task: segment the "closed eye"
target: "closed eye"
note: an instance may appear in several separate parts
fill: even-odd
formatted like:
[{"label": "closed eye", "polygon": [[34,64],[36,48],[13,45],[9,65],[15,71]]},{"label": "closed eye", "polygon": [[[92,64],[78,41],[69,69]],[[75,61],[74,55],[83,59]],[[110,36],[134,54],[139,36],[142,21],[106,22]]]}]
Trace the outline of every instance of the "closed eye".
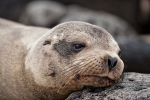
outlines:
[{"label": "closed eye", "polygon": [[85,48],[85,44],[81,43],[72,43],[72,50],[76,52],[79,52]]}]

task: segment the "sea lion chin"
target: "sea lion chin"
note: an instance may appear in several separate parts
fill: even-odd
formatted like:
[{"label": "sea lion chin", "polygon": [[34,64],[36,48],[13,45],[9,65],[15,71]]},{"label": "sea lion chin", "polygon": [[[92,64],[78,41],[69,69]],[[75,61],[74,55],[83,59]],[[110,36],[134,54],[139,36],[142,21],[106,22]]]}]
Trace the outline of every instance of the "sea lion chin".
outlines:
[{"label": "sea lion chin", "polygon": [[[3,49],[0,49],[1,60],[0,65],[1,63],[0,72],[2,73],[1,77],[2,81],[0,81],[0,89],[5,92],[0,92],[0,99],[8,99],[13,98],[14,100],[19,99],[40,99],[61,100],[65,99],[68,95],[74,91],[80,90],[85,86],[101,87],[108,86],[112,85],[119,81],[122,75],[124,67],[124,63],[120,58],[120,49],[118,45],[111,35],[107,31],[100,27],[83,22],[72,21],[60,24],[55,27],[51,29],[45,29],[20,25],[16,27],[11,27],[9,32],[6,34],[0,34],[1,36],[9,38],[12,40],[11,42],[6,40],[6,38],[2,39],[2,41]],[[16,62],[12,62],[5,63],[5,59],[6,61],[12,60]],[[24,34],[32,31],[31,35]],[[7,33],[4,29],[0,29],[4,31],[3,33]],[[8,71],[5,66],[10,67]],[[4,54],[9,54],[7,58]],[[9,85],[6,87],[2,84]],[[11,45],[11,51],[9,49]],[[19,33],[14,33],[17,31]],[[7,91],[11,89],[11,91]]]}]

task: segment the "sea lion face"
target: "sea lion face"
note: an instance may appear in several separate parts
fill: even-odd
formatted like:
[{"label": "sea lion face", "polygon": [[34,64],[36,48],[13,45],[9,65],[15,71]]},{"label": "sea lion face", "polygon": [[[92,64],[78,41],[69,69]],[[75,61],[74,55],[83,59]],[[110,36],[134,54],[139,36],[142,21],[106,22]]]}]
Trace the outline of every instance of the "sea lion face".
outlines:
[{"label": "sea lion face", "polygon": [[123,70],[124,66],[123,62],[120,58],[120,49],[118,45],[111,35],[108,32],[101,28],[87,23],[79,22],[69,22],[67,23],[61,24],[55,27],[49,32],[40,39],[32,46],[26,59],[26,69],[31,69],[29,70],[33,73],[33,77],[36,83],[41,86],[55,88],[59,93],[64,94],[69,92],[67,91],[73,91],[78,90],[86,86],[100,87],[112,85],[118,81],[122,75]]}]

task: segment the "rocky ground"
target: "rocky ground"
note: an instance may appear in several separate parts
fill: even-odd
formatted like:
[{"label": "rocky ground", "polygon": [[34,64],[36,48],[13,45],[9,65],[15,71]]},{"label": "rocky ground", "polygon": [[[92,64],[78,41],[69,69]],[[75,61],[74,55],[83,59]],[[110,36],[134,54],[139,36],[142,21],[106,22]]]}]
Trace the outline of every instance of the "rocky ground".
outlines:
[{"label": "rocky ground", "polygon": [[72,93],[66,100],[150,100],[150,74],[131,73],[125,73],[124,79],[122,83],[117,84],[111,87],[103,88],[98,88],[92,89],[94,88],[88,88],[81,91]]}]

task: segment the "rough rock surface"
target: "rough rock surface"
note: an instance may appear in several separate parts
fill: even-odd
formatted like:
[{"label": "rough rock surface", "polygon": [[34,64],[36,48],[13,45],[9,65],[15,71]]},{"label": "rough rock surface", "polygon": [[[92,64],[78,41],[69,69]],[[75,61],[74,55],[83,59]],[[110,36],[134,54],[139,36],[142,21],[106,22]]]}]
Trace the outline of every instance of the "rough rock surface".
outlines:
[{"label": "rough rock surface", "polygon": [[124,79],[122,83],[117,84],[111,87],[103,88],[89,89],[85,89],[81,91],[72,93],[66,100],[150,100],[150,74],[131,73],[125,73]]}]

